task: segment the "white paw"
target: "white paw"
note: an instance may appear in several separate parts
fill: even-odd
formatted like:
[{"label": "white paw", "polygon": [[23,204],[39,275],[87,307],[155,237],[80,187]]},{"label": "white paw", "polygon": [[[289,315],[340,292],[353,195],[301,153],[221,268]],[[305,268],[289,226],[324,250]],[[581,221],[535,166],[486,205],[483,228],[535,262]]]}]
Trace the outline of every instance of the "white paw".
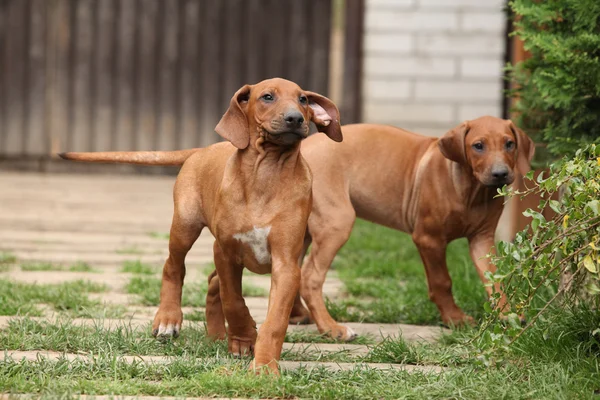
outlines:
[{"label": "white paw", "polygon": [[180,324],[176,324],[178,325],[170,324],[165,325],[160,323],[157,336],[162,338],[175,337],[179,336],[180,328]]}]

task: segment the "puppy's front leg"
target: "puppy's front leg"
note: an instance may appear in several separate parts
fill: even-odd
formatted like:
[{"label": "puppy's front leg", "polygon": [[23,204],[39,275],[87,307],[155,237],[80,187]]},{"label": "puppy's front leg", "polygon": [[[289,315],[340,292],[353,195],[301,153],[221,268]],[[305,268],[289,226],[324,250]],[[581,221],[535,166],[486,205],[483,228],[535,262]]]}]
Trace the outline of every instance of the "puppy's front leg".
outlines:
[{"label": "puppy's front leg", "polygon": [[301,273],[297,257],[282,257],[273,253],[271,286],[269,298],[269,303],[267,315],[264,323],[260,329],[255,349],[255,359],[251,368],[257,368],[267,366],[271,372],[278,374],[278,362],[279,361],[292,307],[300,286]]},{"label": "puppy's front leg", "polygon": [[183,320],[183,315],[181,307],[182,288],[186,271],[185,266],[185,257],[202,231],[203,225],[198,221],[182,218],[176,210],[173,220],[170,233],[169,246],[169,256],[163,268],[162,281],[160,295],[160,304],[152,325],[152,332],[154,336],[163,337],[178,337]]},{"label": "puppy's front leg", "polygon": [[242,267],[230,261],[224,253],[216,241],[214,247],[214,259],[218,277],[218,284],[220,287],[220,296],[224,314],[228,325],[227,331],[229,352],[235,356],[240,356],[250,355],[253,353],[257,335],[256,330],[256,324],[251,316],[249,311],[242,296]]}]

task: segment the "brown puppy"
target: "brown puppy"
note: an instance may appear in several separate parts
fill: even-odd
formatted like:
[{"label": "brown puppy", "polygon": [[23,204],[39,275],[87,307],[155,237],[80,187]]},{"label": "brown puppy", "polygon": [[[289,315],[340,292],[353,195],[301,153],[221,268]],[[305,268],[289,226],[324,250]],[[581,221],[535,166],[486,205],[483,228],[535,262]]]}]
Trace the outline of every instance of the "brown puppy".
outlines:
[{"label": "brown puppy", "polygon": [[[174,187],[174,213],[169,242],[169,257],[164,266],[159,308],[153,323],[153,334],[160,336],[177,336],[182,325],[181,297],[185,271],[185,257],[205,226],[215,235],[214,258],[217,274],[211,274],[211,294],[207,308],[212,311],[211,320],[221,322],[208,333],[215,338],[225,338],[224,319],[228,322],[227,338],[230,352],[239,356],[255,352],[254,367],[267,366],[276,373],[291,309],[300,284],[299,260],[303,250],[303,241],[311,206],[311,171],[300,153],[300,141],[308,136],[309,121],[313,121],[319,130],[338,142],[342,140],[338,110],[330,100],[318,94],[303,90],[292,82],[277,78],[242,87],[231,99],[230,106],[215,130],[234,145],[219,143],[206,148],[171,152],[66,153],[60,156],[69,160],[104,162],[123,162],[147,165],[183,165]],[[244,267],[256,273],[272,273],[268,314],[257,336],[256,326],[241,295],[242,271]]]},{"label": "brown puppy", "polygon": [[[300,292],[311,314],[303,307],[298,296],[292,314],[292,322],[305,322],[312,316],[320,332],[349,341],[356,335],[349,329],[337,323],[329,314],[323,301],[322,288],[328,270],[335,255],[347,240],[357,217],[409,233],[417,246],[425,267],[431,300],[438,306],[444,324],[455,325],[473,321],[455,303],[451,290],[452,285],[446,263],[446,247],[451,240],[468,237],[471,257],[483,282],[485,273],[496,269],[485,257],[494,244],[494,233],[503,208],[503,198],[496,198],[497,188],[513,182],[515,174],[527,172],[535,149],[532,141],[510,121],[491,117],[484,117],[462,123],[439,139],[419,135],[389,126],[360,124],[343,126],[344,143],[333,146],[318,136],[311,137],[302,144],[302,151],[313,173],[313,209],[309,219],[309,235],[305,243],[305,250],[312,241],[312,248],[303,264]],[[503,307],[504,299],[496,306]],[[493,288],[485,287],[489,294]]]}]

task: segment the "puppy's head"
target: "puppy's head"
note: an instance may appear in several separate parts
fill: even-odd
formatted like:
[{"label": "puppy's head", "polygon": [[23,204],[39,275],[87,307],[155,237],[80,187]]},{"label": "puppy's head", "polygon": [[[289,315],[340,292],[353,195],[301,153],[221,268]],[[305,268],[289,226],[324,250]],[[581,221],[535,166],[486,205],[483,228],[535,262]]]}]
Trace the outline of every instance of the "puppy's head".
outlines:
[{"label": "puppy's head", "polygon": [[438,142],[438,146],[445,157],[460,164],[470,167],[476,179],[485,186],[494,187],[501,187],[513,182],[516,174],[524,174],[530,170],[530,162],[534,154],[534,143],[524,132],[519,129],[509,120],[488,116],[464,122],[444,135]]},{"label": "puppy's head", "polygon": [[310,121],[314,122],[320,132],[324,132],[333,140],[338,142],[342,140],[339,111],[333,102],[327,98],[316,93],[303,90],[295,83],[281,78],[276,78],[263,81],[255,85],[246,85],[239,89],[232,98],[228,109],[215,129],[218,134],[231,142],[235,146],[240,149],[246,148],[252,140],[262,136],[265,141],[282,146],[292,146],[308,136]]}]

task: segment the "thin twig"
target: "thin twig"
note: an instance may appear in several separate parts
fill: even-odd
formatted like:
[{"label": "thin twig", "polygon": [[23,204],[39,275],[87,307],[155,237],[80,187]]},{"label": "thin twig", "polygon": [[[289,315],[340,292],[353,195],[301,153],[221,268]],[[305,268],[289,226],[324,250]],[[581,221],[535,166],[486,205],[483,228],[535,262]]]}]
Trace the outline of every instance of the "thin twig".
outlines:
[{"label": "thin twig", "polygon": [[[531,327],[543,312],[545,312],[548,307],[555,301],[557,297],[561,294],[567,289],[567,284],[566,286],[559,290],[531,320],[509,343],[508,346],[512,345],[521,335]],[[584,265],[581,265],[572,276],[571,280],[573,280],[578,273],[580,272]]]}]

